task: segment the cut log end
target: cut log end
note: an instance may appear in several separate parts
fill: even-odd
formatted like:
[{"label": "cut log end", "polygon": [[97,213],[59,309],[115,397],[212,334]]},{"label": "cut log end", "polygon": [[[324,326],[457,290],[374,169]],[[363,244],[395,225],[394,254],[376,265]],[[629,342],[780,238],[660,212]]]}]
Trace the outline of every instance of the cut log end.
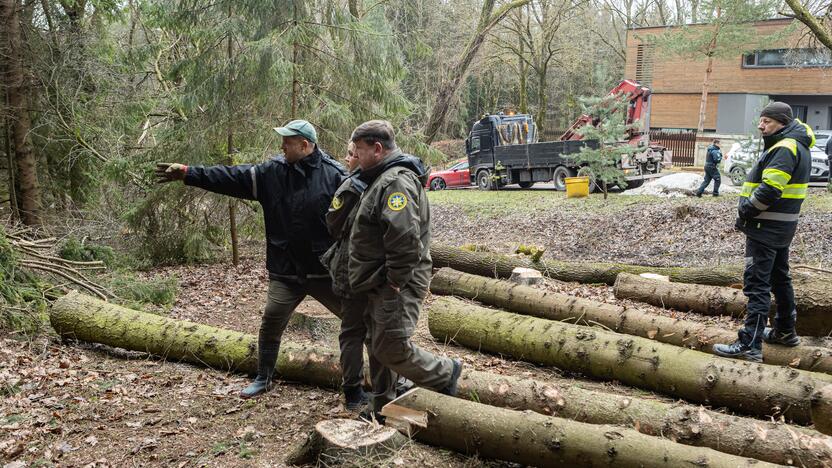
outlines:
[{"label": "cut log end", "polygon": [[510,277],[510,281],[522,285],[535,285],[540,283],[543,281],[543,277],[542,273],[534,269],[528,268],[518,267],[513,269]]},{"label": "cut log end", "polygon": [[367,457],[390,453],[403,445],[408,440],[392,428],[362,421],[342,419],[320,421],[309,434],[303,443],[298,446],[286,457],[285,462],[290,465],[316,464],[320,461],[330,464],[340,464],[351,461],[355,462]]}]

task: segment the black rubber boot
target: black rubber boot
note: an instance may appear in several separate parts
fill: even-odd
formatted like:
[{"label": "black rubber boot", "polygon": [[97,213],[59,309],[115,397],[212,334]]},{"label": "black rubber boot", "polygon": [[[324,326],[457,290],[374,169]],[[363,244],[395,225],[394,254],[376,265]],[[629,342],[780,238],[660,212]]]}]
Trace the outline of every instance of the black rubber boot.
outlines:
[{"label": "black rubber boot", "polygon": [[253,398],[267,392],[273,388],[273,378],[278,352],[278,350],[272,351],[264,351],[259,353],[258,360],[258,374],[254,381],[241,391],[239,397],[246,399]]},{"label": "black rubber boot", "polygon": [[795,330],[793,329],[785,331],[781,331],[774,328],[765,327],[762,337],[764,342],[771,344],[781,345],[791,347],[796,346],[800,344],[800,340]]},{"label": "black rubber boot", "polygon": [[356,411],[361,409],[368,404],[370,399],[368,394],[360,387],[345,387],[343,390],[345,397],[345,408],[349,411]]},{"label": "black rubber boot", "polygon": [[462,368],[462,362],[456,359],[452,359],[453,365],[453,369],[451,377],[448,384],[441,392],[441,393],[452,396],[456,396],[458,388],[458,381],[461,374]]},{"label": "black rubber boot", "polygon": [[759,363],[763,362],[762,349],[756,349],[742,343],[742,342],[738,340],[730,344],[715,344],[713,348],[714,353],[719,356],[750,361]]}]

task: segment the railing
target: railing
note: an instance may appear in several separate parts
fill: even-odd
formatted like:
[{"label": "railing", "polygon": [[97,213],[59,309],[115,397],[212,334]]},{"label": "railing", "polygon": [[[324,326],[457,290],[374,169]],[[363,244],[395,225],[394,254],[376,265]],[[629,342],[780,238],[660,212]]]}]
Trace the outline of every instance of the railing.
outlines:
[{"label": "railing", "polygon": [[650,130],[650,145],[661,145],[673,152],[672,164],[675,166],[693,166],[695,161],[696,141],[697,132],[693,131],[671,132],[656,130]]}]

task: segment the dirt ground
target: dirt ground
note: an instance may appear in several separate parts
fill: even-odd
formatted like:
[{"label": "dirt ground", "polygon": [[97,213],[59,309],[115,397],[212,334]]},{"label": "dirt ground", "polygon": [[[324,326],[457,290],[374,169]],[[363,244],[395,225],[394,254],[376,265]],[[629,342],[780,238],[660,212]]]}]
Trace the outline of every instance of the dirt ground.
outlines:
[{"label": "dirt ground", "polygon": [[[317,420],[356,416],[344,410],[339,392],[286,382],[258,400],[243,401],[236,393],[248,383],[248,377],[182,364],[161,361],[145,354],[80,343],[64,343],[50,336],[31,338],[0,330],[0,466],[280,466],[288,450],[300,442]],[[685,203],[667,200],[655,201],[667,210],[648,210],[637,204],[612,209],[612,217],[576,208],[536,211],[532,220],[525,211],[504,219],[473,216],[466,205],[439,200],[433,206],[434,241],[453,244],[484,243],[508,253],[517,242],[538,243],[548,248],[547,256],[615,260],[662,264],[712,264],[715,250],[728,262],[742,258],[741,238],[731,232],[722,218],[729,214],[735,200],[708,201],[705,207],[677,208]],[[259,241],[247,244],[241,265],[235,268],[225,264],[167,267],[146,274],[175,275],[181,287],[170,317],[256,334],[267,287],[267,275]],[[639,390],[562,375],[555,369],[540,367],[433,341],[427,329],[427,313],[423,315],[414,341],[432,351],[460,358],[468,368],[544,379],[555,376],[575,378],[576,385],[646,395]],[[478,459],[412,442],[388,458],[363,460],[361,466],[508,467],[512,464]],[[807,253],[830,258],[831,214],[819,209],[800,222]],[[610,287],[547,282],[541,287],[607,302],[634,305],[614,298]],[[337,340],[331,323],[321,327],[291,326],[284,340],[313,341],[336,348]],[[699,320],[733,329],[738,325],[730,318],[702,317],[638,304],[645,310]],[[309,299],[298,310],[311,316],[328,317],[326,309]],[[823,236],[805,234],[816,227],[823,230]]]}]

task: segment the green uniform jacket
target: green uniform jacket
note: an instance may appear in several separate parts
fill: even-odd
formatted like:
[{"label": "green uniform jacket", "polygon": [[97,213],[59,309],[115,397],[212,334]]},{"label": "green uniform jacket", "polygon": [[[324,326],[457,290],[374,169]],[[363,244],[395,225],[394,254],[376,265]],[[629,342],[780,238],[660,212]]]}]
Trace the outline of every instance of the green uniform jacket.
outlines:
[{"label": "green uniform jacket", "polygon": [[349,282],[354,293],[369,292],[388,284],[399,287],[411,287],[417,290],[428,290],[432,265],[429,249],[430,245],[429,201],[423,187],[428,174],[419,159],[395,150],[376,167],[365,171],[359,176],[369,184],[361,197],[350,235],[349,270]]},{"label": "green uniform jacket", "polygon": [[346,179],[336,191],[326,215],[327,228],[335,242],[321,258],[323,264],[329,271],[333,281],[332,286],[333,292],[343,298],[353,298],[352,290],[349,284],[348,266],[349,256],[349,238],[352,226],[357,210],[358,203],[361,196],[368,186],[358,178],[359,172],[354,172]]}]

